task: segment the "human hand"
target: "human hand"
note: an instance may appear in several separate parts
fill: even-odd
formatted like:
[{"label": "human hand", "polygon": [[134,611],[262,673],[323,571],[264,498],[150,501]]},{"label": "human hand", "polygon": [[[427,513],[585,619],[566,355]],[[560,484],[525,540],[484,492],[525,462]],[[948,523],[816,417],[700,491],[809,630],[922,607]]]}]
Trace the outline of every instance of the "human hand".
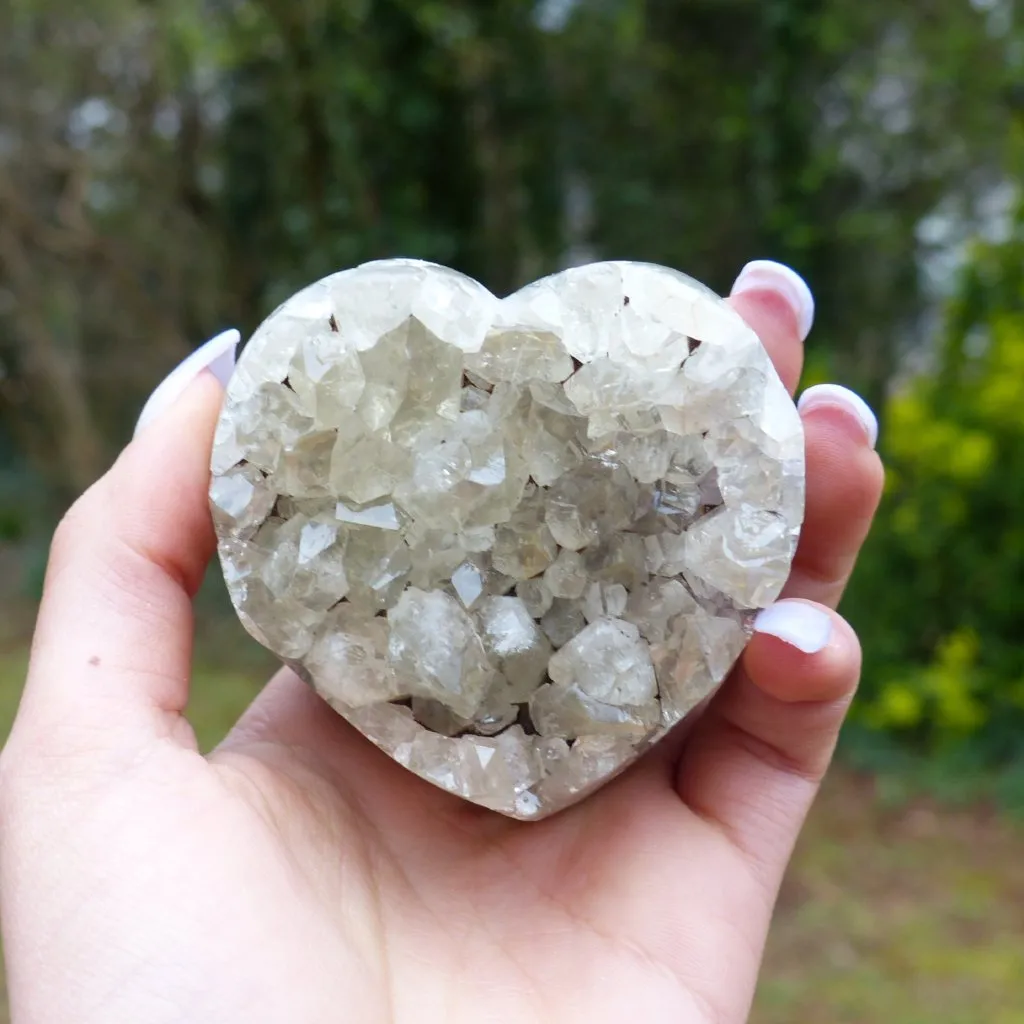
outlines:
[{"label": "human hand", "polygon": [[[791,849],[827,764],[860,669],[857,637],[834,611],[878,501],[882,480],[870,412],[842,389],[811,389],[802,400],[808,464],[806,523],[784,600],[764,614],[738,668],[687,735],[672,735],[621,777],[581,804],[538,824],[510,821],[437,790],[380,754],[286,669],[278,672],[213,755],[202,757],[186,718],[191,654],[192,600],[215,545],[207,503],[209,451],[223,389],[214,374],[201,372],[167,408],[169,397],[218,352],[206,348],[160,392],[163,408],[140,432],[109,473],[78,501],[56,532],[23,703],[0,765],[0,894],[12,1013],[15,1024],[157,1024],[161,1022],[359,1022],[678,1021],[687,1024],[739,1024],[748,1014],[773,905]],[[812,311],[810,296],[776,266],[757,264],[742,274],[731,300],[761,337],[788,387],[795,388]]]}]

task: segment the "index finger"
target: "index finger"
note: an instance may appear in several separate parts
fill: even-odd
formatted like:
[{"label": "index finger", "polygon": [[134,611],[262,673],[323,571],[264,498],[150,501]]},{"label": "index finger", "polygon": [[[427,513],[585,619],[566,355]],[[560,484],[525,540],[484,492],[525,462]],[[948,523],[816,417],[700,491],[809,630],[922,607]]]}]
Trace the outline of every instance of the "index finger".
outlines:
[{"label": "index finger", "polygon": [[[78,499],[55,532],[25,688],[9,745],[20,754],[60,760],[67,754],[133,747],[167,735],[192,745],[195,739],[180,716],[188,699],[192,633],[192,601],[213,551],[214,539],[207,499],[209,451],[224,388],[200,359],[171,406],[137,435],[109,472]],[[200,350],[195,356],[219,353]]]}]

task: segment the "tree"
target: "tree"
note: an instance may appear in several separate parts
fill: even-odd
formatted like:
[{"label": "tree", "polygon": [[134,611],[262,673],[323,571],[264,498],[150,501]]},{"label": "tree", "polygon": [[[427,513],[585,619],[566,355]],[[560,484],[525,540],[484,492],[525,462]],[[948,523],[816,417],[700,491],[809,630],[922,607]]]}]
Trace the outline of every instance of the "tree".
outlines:
[{"label": "tree", "polygon": [[1020,642],[1022,615],[1020,588],[1024,573],[1024,207],[1020,208],[1008,241],[975,245],[948,313],[946,336],[934,369],[897,389],[889,404],[884,452],[889,469],[888,489],[879,524],[864,555],[849,598],[848,612],[865,637],[865,681],[858,718],[874,729],[890,730],[920,750],[932,753],[961,753],[968,748],[991,765],[1020,762],[1024,720],[1024,649]]},{"label": "tree", "polygon": [[85,487],[106,466],[113,438],[123,436],[147,384],[217,321],[217,243],[207,230],[203,202],[209,120],[199,85],[207,55],[193,50],[198,5],[111,0],[88,11],[60,0],[20,1],[0,9],[0,285],[5,300],[0,306],[0,418],[36,473],[48,479],[59,502]]}]

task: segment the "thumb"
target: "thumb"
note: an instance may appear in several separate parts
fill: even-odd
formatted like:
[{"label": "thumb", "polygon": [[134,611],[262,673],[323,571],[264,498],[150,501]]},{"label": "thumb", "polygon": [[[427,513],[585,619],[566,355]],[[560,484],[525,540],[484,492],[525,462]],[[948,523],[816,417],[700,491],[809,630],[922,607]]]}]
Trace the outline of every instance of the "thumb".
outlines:
[{"label": "thumb", "polygon": [[209,452],[224,388],[213,369],[225,377],[239,336],[230,331],[197,350],[159,387],[148,404],[138,433],[108,473],[79,498],[61,522],[54,535],[27,680],[6,758],[10,767],[12,750],[43,757],[137,745],[168,734],[195,744],[180,715],[188,698],[192,632],[191,604],[215,545],[207,499]]}]

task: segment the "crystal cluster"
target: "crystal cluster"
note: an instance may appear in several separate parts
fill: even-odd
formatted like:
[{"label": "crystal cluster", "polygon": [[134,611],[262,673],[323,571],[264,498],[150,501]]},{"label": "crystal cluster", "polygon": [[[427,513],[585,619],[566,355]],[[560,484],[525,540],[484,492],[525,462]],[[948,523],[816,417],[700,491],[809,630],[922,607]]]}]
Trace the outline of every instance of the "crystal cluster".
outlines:
[{"label": "crystal cluster", "polygon": [[724,302],[683,274],[643,264],[605,263],[568,270],[500,301],[474,281],[436,265],[395,260],[368,264],[319,281],[281,306],[250,339],[229,385],[212,455],[211,502],[225,577],[237,612],[250,633],[292,666],[340,713],[403,766],[455,794],[515,817],[539,818],[578,800],[633,761],[714,690],[742,651],[754,612],[777,598],[789,571],[803,514],[804,458],[801,423],[758,338]]}]

